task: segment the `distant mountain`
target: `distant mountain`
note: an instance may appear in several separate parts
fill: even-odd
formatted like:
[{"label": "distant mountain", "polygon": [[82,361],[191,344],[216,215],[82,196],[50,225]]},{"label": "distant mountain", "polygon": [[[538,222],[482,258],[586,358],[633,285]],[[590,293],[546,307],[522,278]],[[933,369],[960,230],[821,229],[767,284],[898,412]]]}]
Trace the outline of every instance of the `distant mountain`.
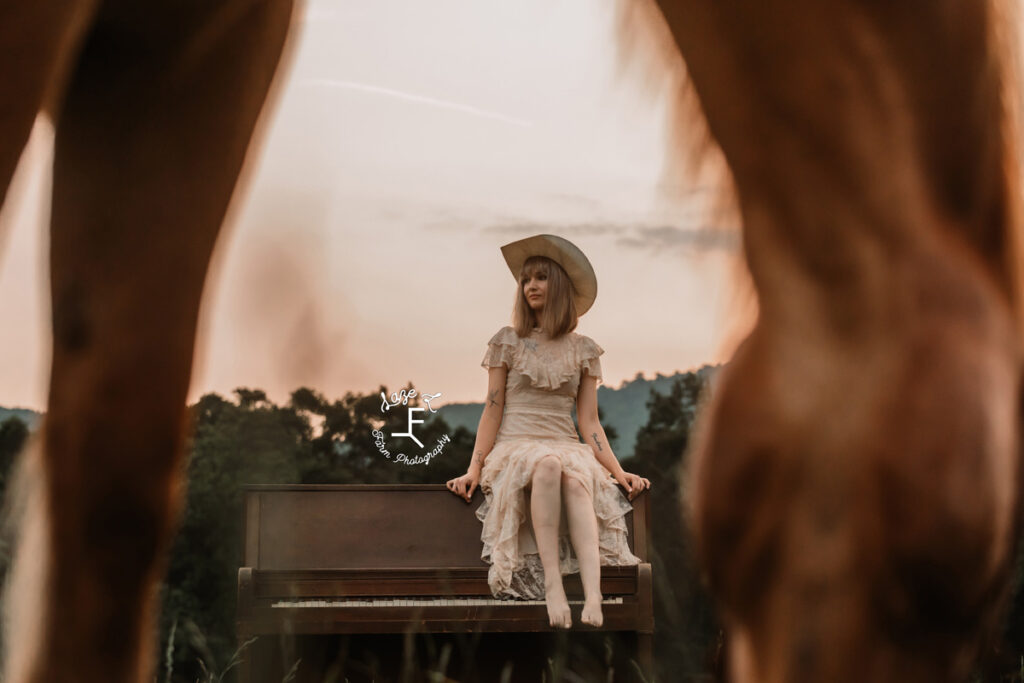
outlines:
[{"label": "distant mountain", "polygon": [[[603,385],[598,387],[598,402],[602,417],[602,426],[615,428],[619,437],[612,441],[612,447],[620,460],[633,456],[637,432],[648,422],[647,402],[652,391],[664,394],[670,393],[672,382],[688,373],[677,372],[672,375],[657,374],[653,379],[647,379],[639,372],[633,380],[626,381],[616,390]],[[461,426],[475,434],[483,408],[483,403],[454,403],[441,406],[436,413],[454,429]],[[43,414],[25,408],[0,408],[0,425],[11,416],[18,417],[34,430],[38,424]],[[704,378],[710,378],[719,366],[704,366],[694,372]]]},{"label": "distant mountain", "polygon": [[[689,373],[678,372],[672,375],[656,374],[654,379],[647,379],[639,372],[633,380],[626,381],[616,390],[603,385],[598,387],[598,403],[602,416],[602,426],[606,427],[612,426],[618,433],[618,439],[611,441],[614,452],[620,460],[633,456],[637,432],[648,422],[647,402],[653,390],[661,394],[668,394],[674,381]],[[456,403],[442,406],[437,412],[453,429],[462,426],[475,434],[483,409],[483,403]],[[693,372],[708,380],[719,366],[704,366]]]},{"label": "distant mountain", "polygon": [[11,417],[16,417],[22,420],[31,429],[35,429],[38,424],[42,414],[30,409],[22,408],[8,408],[0,407],[0,425]]}]

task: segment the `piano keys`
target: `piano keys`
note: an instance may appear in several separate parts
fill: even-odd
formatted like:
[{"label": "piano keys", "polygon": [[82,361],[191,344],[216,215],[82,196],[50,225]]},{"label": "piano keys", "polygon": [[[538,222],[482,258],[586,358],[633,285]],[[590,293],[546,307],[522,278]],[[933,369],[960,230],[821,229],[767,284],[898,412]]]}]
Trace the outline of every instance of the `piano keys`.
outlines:
[{"label": "piano keys", "polygon": [[[421,607],[446,606],[512,606],[516,607],[532,605],[546,605],[544,600],[509,600],[477,598],[432,598],[411,598],[376,600],[368,600],[359,598],[336,600],[280,600],[271,604],[272,608],[329,607],[385,607],[398,606]],[[623,604],[623,597],[603,598],[602,605]],[[582,605],[585,601],[580,600],[568,600],[569,605]]]},{"label": "piano keys", "polygon": [[[344,634],[551,633],[544,601],[494,600],[487,583],[488,565],[481,560],[480,524],[473,513],[483,500],[479,490],[469,506],[440,485],[326,485],[251,487],[246,490],[243,561],[239,570],[237,624],[239,644],[255,639],[244,652],[239,677],[243,683],[274,676],[252,662],[267,660],[259,651],[283,634],[297,638]],[[644,562],[636,567],[602,567],[603,625],[599,630],[581,624],[582,590],[578,574],[563,578],[576,630],[624,633],[636,649],[632,654],[643,671],[651,672],[653,621],[651,568],[647,556],[648,492],[633,500],[634,511],[627,516],[630,549]]]}]

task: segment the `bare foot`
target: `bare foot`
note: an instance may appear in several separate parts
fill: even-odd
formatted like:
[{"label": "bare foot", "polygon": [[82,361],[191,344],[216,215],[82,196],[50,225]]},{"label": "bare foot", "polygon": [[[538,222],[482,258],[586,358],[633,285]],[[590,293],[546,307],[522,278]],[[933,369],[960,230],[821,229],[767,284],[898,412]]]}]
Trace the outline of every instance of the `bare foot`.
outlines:
[{"label": "bare foot", "polygon": [[581,617],[581,621],[585,624],[596,627],[600,627],[603,623],[603,615],[601,607],[601,597],[594,600],[587,599],[584,604]]},{"label": "bare foot", "polygon": [[552,627],[567,629],[571,627],[571,613],[563,587],[560,581],[553,586],[546,588],[545,600],[549,617],[549,622]]}]

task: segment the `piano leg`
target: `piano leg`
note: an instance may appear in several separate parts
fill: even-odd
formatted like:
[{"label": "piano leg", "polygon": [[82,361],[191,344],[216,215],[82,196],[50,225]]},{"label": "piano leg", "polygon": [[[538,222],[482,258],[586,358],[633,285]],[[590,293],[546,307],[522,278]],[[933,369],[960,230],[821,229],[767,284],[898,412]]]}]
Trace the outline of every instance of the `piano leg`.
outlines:
[{"label": "piano leg", "polygon": [[237,669],[238,673],[238,683],[251,683],[252,679],[252,648],[257,644],[253,642],[240,653],[240,661]]},{"label": "piano leg", "polygon": [[[247,647],[241,653],[241,659],[238,669],[238,683],[279,683],[284,676],[279,639],[277,635],[264,635],[258,637]],[[240,644],[249,638],[243,639],[240,635]]]},{"label": "piano leg", "polygon": [[295,637],[279,635],[243,636],[239,633],[239,645],[249,640],[253,641],[239,653],[238,676],[238,683],[279,683],[288,672],[291,666],[299,656],[295,651]]},{"label": "piano leg", "polygon": [[637,633],[637,662],[640,666],[644,679],[649,682],[653,680],[653,634],[649,633]]}]

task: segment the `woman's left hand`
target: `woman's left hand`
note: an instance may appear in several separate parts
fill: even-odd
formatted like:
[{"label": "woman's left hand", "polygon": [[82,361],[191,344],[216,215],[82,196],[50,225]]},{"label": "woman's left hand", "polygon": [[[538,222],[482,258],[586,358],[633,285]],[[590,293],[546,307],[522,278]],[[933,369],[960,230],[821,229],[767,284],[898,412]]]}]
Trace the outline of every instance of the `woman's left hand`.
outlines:
[{"label": "woman's left hand", "polygon": [[630,501],[644,489],[649,489],[651,484],[649,480],[638,475],[623,471],[615,477],[617,482],[623,486],[629,493]]}]

